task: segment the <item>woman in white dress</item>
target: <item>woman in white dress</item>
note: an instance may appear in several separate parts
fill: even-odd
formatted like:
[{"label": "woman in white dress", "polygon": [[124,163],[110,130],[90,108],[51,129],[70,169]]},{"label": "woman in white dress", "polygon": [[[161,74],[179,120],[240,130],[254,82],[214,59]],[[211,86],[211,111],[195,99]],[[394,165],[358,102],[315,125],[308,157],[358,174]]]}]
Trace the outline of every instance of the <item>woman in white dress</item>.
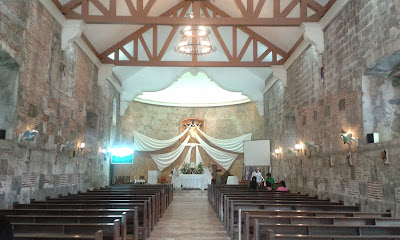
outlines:
[{"label": "woman in white dress", "polygon": [[173,188],[176,190],[181,190],[181,181],[180,179],[178,167],[176,166],[173,171],[172,176],[172,180]]}]

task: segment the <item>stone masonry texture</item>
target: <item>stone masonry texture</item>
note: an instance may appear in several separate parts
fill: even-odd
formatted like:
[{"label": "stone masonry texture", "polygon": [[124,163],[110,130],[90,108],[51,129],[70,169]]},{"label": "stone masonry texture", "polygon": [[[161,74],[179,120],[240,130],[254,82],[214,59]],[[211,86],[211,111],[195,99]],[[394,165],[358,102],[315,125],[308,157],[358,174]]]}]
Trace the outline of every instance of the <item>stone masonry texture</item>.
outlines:
[{"label": "stone masonry texture", "polygon": [[[13,202],[27,203],[32,199],[43,200],[47,196],[55,197],[59,194],[71,193],[109,184],[110,165],[99,152],[99,148],[107,146],[111,140],[111,131],[115,132],[119,125],[119,116],[115,127],[112,123],[113,103],[114,97],[119,103],[119,94],[110,83],[106,82],[99,85],[97,78],[97,68],[79,47],[73,44],[61,52],[61,27],[37,0],[20,0],[14,1],[0,0],[0,51],[8,53],[8,57],[1,57],[0,61],[11,59],[19,66],[18,77],[7,81],[19,81],[15,90],[17,101],[14,107],[15,116],[13,130],[14,134],[5,140],[0,140],[0,208],[10,208]],[[38,130],[39,134],[35,142],[18,144],[17,135],[32,129]],[[88,112],[98,117],[93,129],[89,131],[86,126],[86,119]],[[79,142],[86,142],[86,147],[83,154],[76,154]],[[0,68],[8,68],[4,62],[0,62]],[[60,145],[66,145],[64,151],[60,151]],[[5,92],[1,88],[0,95]]]},{"label": "stone masonry texture", "polygon": [[[265,116],[264,127],[264,137],[271,140],[271,150],[281,146],[285,153],[272,162],[272,175],[277,180],[285,180],[291,191],[307,193],[336,201],[340,200],[350,205],[360,204],[363,211],[378,211],[393,210],[398,217],[400,213],[400,147],[400,140],[396,134],[399,118],[395,119],[399,112],[398,106],[394,104],[399,97],[397,81],[381,75],[379,80],[388,87],[375,87],[369,95],[379,97],[372,100],[373,109],[363,101],[363,80],[368,74],[368,70],[382,58],[392,55],[400,50],[400,1],[386,1],[371,0],[367,1],[350,1],[332,22],[324,30],[325,52],[319,55],[311,46],[300,55],[287,70],[288,76],[287,87],[283,87],[278,80],[264,95]],[[380,143],[367,144],[364,124],[363,114],[375,116],[372,130],[379,131],[384,128],[390,128],[389,137]],[[315,142],[319,149],[307,150],[307,154],[301,153],[297,156],[287,149],[293,148],[295,143]],[[351,130],[355,136],[359,138],[360,146],[343,144],[338,134],[342,130]],[[375,112],[379,107],[379,101],[386,101],[383,106],[392,104],[388,111]],[[385,149],[389,155],[389,164],[385,164],[380,155]],[[326,77],[321,81],[320,70],[323,63]],[[388,98],[383,97],[388,89],[391,94]],[[386,120],[390,114],[390,121]],[[392,81],[393,85],[386,82]],[[374,81],[375,77],[368,81]]]}]

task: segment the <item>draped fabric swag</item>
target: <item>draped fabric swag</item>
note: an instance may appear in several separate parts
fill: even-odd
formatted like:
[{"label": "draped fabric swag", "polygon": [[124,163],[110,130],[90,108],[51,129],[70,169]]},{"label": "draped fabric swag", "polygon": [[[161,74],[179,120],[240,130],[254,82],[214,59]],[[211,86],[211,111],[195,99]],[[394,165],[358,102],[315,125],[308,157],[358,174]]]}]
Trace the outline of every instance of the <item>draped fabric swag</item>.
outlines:
[{"label": "draped fabric swag", "polygon": [[196,149],[196,166],[197,166],[201,163],[203,163],[204,166],[204,163],[200,154],[199,149],[197,144]]},{"label": "draped fabric swag", "polygon": [[159,140],[148,137],[135,131],[134,132],[134,142],[133,146],[135,151],[154,151],[162,149],[170,146],[177,141],[189,131],[189,127],[179,135],[173,138],[166,140]]},{"label": "draped fabric swag", "polygon": [[245,135],[229,139],[216,139],[209,136],[202,132],[199,127],[197,127],[198,131],[210,142],[215,145],[225,150],[233,152],[242,153],[244,152],[243,147],[243,142],[247,140],[251,140],[252,133],[245,134]]},{"label": "draped fabric swag", "polygon": [[228,170],[238,155],[226,152],[221,151],[210,146],[206,143],[199,137],[197,133],[196,134],[196,138],[200,144],[210,157],[219,164],[225,169]]},{"label": "draped fabric swag", "polygon": [[161,171],[173,163],[182,153],[189,140],[190,136],[187,136],[187,137],[183,143],[176,149],[168,153],[162,154],[152,154],[151,157],[156,164],[159,170]]}]

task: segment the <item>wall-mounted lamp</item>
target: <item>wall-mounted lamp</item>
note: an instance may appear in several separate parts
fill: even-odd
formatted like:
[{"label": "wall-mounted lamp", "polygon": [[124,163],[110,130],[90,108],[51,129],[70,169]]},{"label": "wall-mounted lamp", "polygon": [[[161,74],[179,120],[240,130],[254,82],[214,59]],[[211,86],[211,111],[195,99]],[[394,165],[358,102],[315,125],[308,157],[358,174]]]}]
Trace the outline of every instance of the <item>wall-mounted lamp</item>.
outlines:
[{"label": "wall-mounted lamp", "polygon": [[303,143],[300,142],[299,144],[295,144],[295,147],[294,147],[296,151],[300,152],[303,151],[304,147]]},{"label": "wall-mounted lamp", "polygon": [[275,152],[271,154],[277,159],[279,156],[283,155],[282,154],[282,149],[283,148],[279,147],[273,151]]},{"label": "wall-mounted lamp", "polygon": [[357,147],[358,147],[358,138],[353,138],[353,135],[350,129],[348,132],[345,132],[343,129],[340,133],[340,138],[343,140],[344,144],[348,144],[349,146],[353,145],[354,142]]},{"label": "wall-mounted lamp", "polygon": [[85,146],[85,143],[83,142],[81,142],[79,148],[79,152],[82,156],[83,155]]},{"label": "wall-mounted lamp", "polygon": [[24,134],[19,134],[18,137],[18,142],[20,145],[23,141],[28,142],[34,142],[38,135],[38,131],[34,129],[30,130],[28,130],[23,133]]}]

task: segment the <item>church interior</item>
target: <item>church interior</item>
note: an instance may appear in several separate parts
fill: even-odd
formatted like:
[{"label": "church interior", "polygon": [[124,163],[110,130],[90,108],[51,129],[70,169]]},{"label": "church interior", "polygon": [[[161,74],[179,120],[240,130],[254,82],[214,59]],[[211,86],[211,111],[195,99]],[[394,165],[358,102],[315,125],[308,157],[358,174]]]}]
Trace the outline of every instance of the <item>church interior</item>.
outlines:
[{"label": "church interior", "polygon": [[[0,0],[0,239],[111,239],[115,240],[172,239],[400,239],[400,0]],[[256,176],[256,190],[251,187],[252,176]],[[271,181],[272,191],[266,188]]]}]

